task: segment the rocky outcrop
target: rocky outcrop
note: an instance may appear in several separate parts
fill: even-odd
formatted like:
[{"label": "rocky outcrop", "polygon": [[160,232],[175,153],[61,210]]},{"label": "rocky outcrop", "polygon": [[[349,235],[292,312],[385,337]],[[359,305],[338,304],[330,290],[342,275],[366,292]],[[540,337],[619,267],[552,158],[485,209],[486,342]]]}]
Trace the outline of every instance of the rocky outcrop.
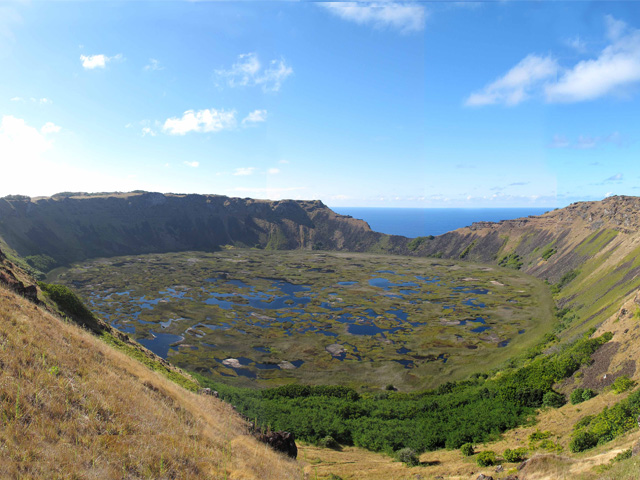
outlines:
[{"label": "rocky outcrop", "polygon": [[23,272],[6,258],[2,251],[0,251],[0,285],[7,287],[22,296],[33,302],[38,302],[38,290],[35,281],[29,276]]},{"label": "rocky outcrop", "polygon": [[268,445],[275,450],[285,454],[294,459],[297,458],[297,447],[295,443],[295,437],[293,433],[281,431],[275,432],[265,432],[257,433],[255,436],[258,440]]}]

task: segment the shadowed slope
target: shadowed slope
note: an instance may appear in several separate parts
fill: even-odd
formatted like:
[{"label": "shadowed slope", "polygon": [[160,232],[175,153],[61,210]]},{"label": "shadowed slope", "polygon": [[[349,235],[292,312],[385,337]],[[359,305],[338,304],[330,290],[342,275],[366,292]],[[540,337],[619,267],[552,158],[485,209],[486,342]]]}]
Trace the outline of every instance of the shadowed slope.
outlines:
[{"label": "shadowed slope", "polygon": [[182,195],[151,193],[115,193],[98,195],[83,194],[33,199],[0,199],[0,237],[22,257],[38,256],[35,264],[50,256],[48,267],[94,257],[190,250],[211,251],[227,244],[272,249],[303,249],[364,250],[375,244],[386,235],[372,232],[366,222],[337,214],[318,201],[268,201],[236,198],[214,195]]}]

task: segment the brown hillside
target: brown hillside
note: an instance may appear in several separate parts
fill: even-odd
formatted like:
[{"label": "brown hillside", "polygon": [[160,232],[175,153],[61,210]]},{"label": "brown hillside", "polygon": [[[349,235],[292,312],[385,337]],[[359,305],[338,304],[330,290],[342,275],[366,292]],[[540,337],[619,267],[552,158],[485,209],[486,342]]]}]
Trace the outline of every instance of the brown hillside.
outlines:
[{"label": "brown hillside", "polygon": [[276,453],[246,434],[244,423],[229,406],[211,397],[190,393],[132,359],[106,345],[91,334],[48,313],[4,286],[0,286],[0,449],[0,470],[3,478],[64,478],[245,479],[299,479],[301,475],[298,464]]}]

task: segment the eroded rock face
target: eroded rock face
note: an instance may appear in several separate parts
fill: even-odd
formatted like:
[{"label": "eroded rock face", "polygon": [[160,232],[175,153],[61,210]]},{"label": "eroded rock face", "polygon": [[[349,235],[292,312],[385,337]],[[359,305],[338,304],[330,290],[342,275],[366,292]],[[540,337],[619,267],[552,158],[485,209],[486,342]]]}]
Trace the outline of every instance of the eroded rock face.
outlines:
[{"label": "eroded rock face", "polygon": [[295,443],[295,437],[292,432],[278,431],[276,432],[266,432],[258,433],[255,435],[258,440],[269,445],[272,448],[277,451],[285,454],[292,458],[297,458],[297,447]]},{"label": "eroded rock face", "polygon": [[9,270],[5,270],[0,267],[0,284],[4,284],[17,293],[22,296],[33,302],[37,302],[37,287],[32,284],[25,284],[16,278],[14,274]]}]

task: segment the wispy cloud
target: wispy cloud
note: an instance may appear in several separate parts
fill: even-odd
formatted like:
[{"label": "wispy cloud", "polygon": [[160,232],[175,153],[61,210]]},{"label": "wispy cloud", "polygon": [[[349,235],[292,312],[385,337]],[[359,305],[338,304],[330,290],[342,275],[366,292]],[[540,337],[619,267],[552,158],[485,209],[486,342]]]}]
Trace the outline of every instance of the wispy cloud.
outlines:
[{"label": "wispy cloud", "polygon": [[546,86],[545,93],[547,101],[563,103],[577,102],[595,99],[617,91],[629,85],[640,81],[640,30],[631,29],[623,22],[607,15],[606,20],[607,26],[607,36],[611,43],[603,49],[597,58],[582,61],[565,71],[558,81]]},{"label": "wispy cloud", "polygon": [[[503,76],[481,90],[470,95],[464,103],[468,106],[479,106],[497,104],[516,105],[531,97],[538,97],[550,103],[572,103],[593,100],[607,95],[624,93],[625,88],[640,82],[640,30],[630,28],[626,23],[607,15],[605,19],[608,45],[594,58],[582,60],[570,67],[561,67],[553,56],[544,57],[531,53]],[[576,49],[585,47],[578,37],[572,44]]]},{"label": "wispy cloud", "polygon": [[624,179],[624,175],[622,173],[618,173],[604,180],[603,183],[615,183],[620,182]]},{"label": "wispy cloud", "polygon": [[253,174],[255,170],[255,167],[242,167],[240,168],[236,168],[236,169],[233,173],[234,176],[248,176]]},{"label": "wispy cloud", "polygon": [[242,124],[245,124],[265,122],[267,118],[267,110],[255,110],[250,113],[242,120]]},{"label": "wispy cloud", "polygon": [[142,130],[142,136],[148,136],[155,137],[157,134],[152,128],[148,127],[143,127]]},{"label": "wispy cloud", "polygon": [[579,53],[585,53],[587,49],[587,45],[585,41],[579,36],[576,36],[572,38],[565,41],[566,45],[575,50]]},{"label": "wispy cloud", "polygon": [[83,69],[90,70],[100,68],[105,68],[108,63],[115,60],[117,61],[123,59],[122,54],[118,54],[111,57],[107,56],[103,54],[98,54],[96,55],[80,55],[80,59],[82,63]]},{"label": "wispy cloud", "polygon": [[548,144],[548,148],[553,148],[560,149],[564,148],[581,149],[591,149],[604,144],[614,144],[620,146],[624,145],[624,137],[618,132],[612,132],[614,133],[604,136],[597,136],[581,135],[573,142],[563,135],[554,135],[552,141]]},{"label": "wispy cloud", "polygon": [[172,135],[184,135],[190,132],[198,132],[202,133],[215,132],[236,128],[236,113],[234,110],[230,111],[211,109],[198,110],[200,111],[188,110],[180,117],[173,117],[168,119],[164,122],[163,129],[164,132]]},{"label": "wispy cloud", "polygon": [[283,83],[289,76],[293,74],[293,69],[288,65],[284,59],[272,60],[264,67],[256,53],[239,54],[237,61],[228,69],[219,69],[215,71],[216,76],[220,79],[224,80],[230,87],[260,86],[265,92],[275,92],[279,91]]},{"label": "wispy cloud", "polygon": [[53,103],[53,101],[47,98],[39,98],[31,97],[27,99],[17,96],[10,99],[11,102],[24,102],[28,101],[42,105],[49,105]]},{"label": "wispy cloud", "polygon": [[383,1],[374,2],[362,1],[354,1],[350,2],[334,2],[320,3],[321,6],[327,9],[333,14],[343,19],[363,25],[371,25],[376,28],[383,29],[391,28],[406,33],[419,31],[424,28],[427,11],[422,5],[414,2],[405,2]]},{"label": "wispy cloud", "polygon": [[517,105],[528,98],[532,92],[538,85],[540,81],[546,80],[556,75],[559,69],[558,63],[551,56],[543,57],[532,54],[526,57],[504,75],[488,85],[481,90],[470,95],[464,103],[468,106],[480,106],[496,104],[503,104],[511,106]]},{"label": "wispy cloud", "polygon": [[144,66],[144,70],[147,71],[155,71],[164,70],[164,68],[157,59],[151,58],[150,58],[148,64]]},{"label": "wispy cloud", "polygon": [[183,163],[187,166],[193,168],[198,168],[200,164],[199,163],[198,161],[184,161]]},{"label": "wispy cloud", "polygon": [[269,174],[274,175],[280,173],[280,169],[276,168],[269,168],[268,171]]}]

